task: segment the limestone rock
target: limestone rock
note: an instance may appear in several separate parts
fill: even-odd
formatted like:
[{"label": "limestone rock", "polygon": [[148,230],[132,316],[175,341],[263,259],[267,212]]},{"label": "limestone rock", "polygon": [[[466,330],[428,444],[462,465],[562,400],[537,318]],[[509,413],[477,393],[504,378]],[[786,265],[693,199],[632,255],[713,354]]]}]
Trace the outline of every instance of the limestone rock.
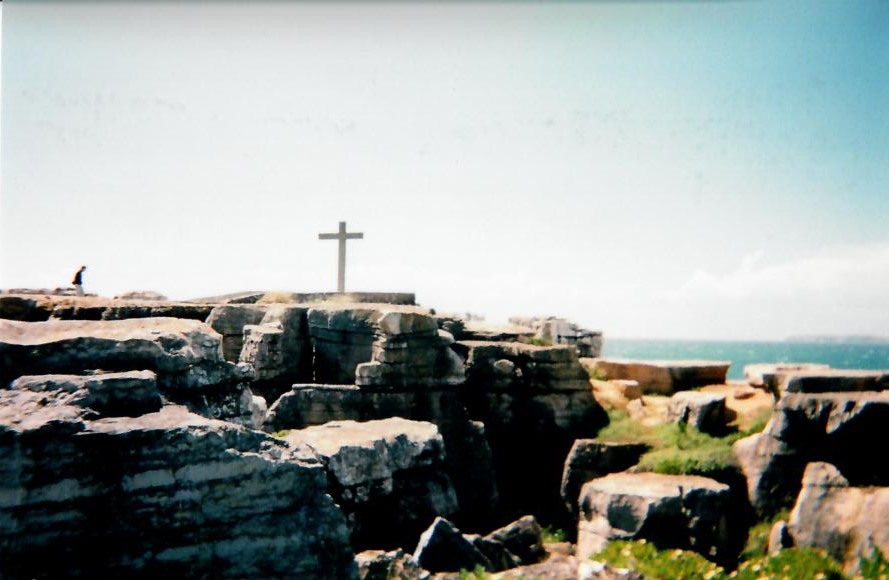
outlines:
[{"label": "limestone rock", "polygon": [[[499,489],[504,519],[527,514],[558,514],[565,520],[559,524],[567,527],[569,521],[559,491],[565,459],[575,439],[594,437],[598,429],[607,423],[607,416],[593,397],[586,373],[580,365],[575,350],[569,347],[544,347],[525,344],[464,341],[455,345],[466,350],[466,385],[460,392],[471,418],[483,422],[492,450],[497,480],[501,482],[521,481],[522,485],[504,485]],[[533,470],[528,467],[528,457],[536,458]],[[512,363],[513,372],[509,374],[507,362]]]},{"label": "limestone rock", "polygon": [[328,305],[320,307],[311,308],[308,312],[307,322],[312,342],[314,355],[314,382],[334,384],[355,384],[357,365],[371,361],[378,320],[383,316],[380,309],[370,307],[350,305]]},{"label": "limestone rock", "polygon": [[0,318],[28,322],[46,321],[50,319],[67,320],[116,320],[132,318],[147,318],[164,317],[204,321],[212,309],[212,305],[149,299],[111,299],[92,296],[78,297],[69,295],[20,293],[2,293],[0,297]]},{"label": "limestone rock", "polygon": [[668,419],[674,422],[684,423],[702,432],[713,434],[725,433],[726,427],[726,397],[722,395],[698,391],[683,391],[672,395],[668,410]]},{"label": "limestone rock", "polygon": [[223,360],[219,335],[206,325],[198,321],[164,318],[151,318],[110,321],[52,321],[31,323],[0,320],[0,381],[4,384],[20,376],[43,374],[78,374],[95,369],[110,371],[149,370],[156,372],[158,385],[163,389],[193,389],[226,382],[237,382],[244,379],[245,371]]},{"label": "limestone rock", "polygon": [[581,489],[577,553],[581,560],[601,551],[609,541],[620,539],[646,539],[653,542],[661,549],[672,548],[691,549],[710,557],[725,557],[728,539],[727,522],[724,515],[729,505],[729,487],[708,478],[693,476],[666,475],[650,473],[617,473],[589,482]]},{"label": "limestone rock", "polygon": [[576,349],[579,357],[600,357],[603,341],[602,331],[591,331],[565,319],[551,316],[549,317],[510,317],[509,322],[517,326],[530,327],[535,333],[535,338],[545,340],[557,345],[570,345]]},{"label": "limestone rock", "polygon": [[511,523],[488,534],[487,538],[500,542],[525,565],[536,563],[542,560],[547,555],[543,545],[542,529],[533,515],[527,515]]},{"label": "limestone rock", "polygon": [[818,394],[788,393],[777,402],[774,415],[763,432],[738,441],[732,448],[747,480],[748,492],[751,503],[761,515],[768,515],[783,507],[789,507],[797,497],[806,465],[814,461],[827,461],[837,466],[853,485],[889,485],[889,464],[874,460],[873,449],[874,441],[884,441],[889,427],[889,391],[875,392],[823,393]]},{"label": "limestone rock", "polygon": [[590,368],[596,369],[608,380],[620,379],[637,381],[644,393],[671,394],[677,391],[692,389],[708,385],[725,383],[728,369],[731,363],[724,361],[710,361],[688,360],[683,361],[637,360],[606,358],[597,358],[590,362]]},{"label": "limestone rock", "polygon": [[352,530],[353,545],[363,548],[390,548],[412,543],[436,516],[449,516],[457,510],[457,500],[452,483],[445,470],[443,440],[435,424],[392,418],[366,422],[340,421],[288,432],[286,438],[291,445],[311,449],[325,465],[332,483],[331,493],[346,515]]},{"label": "limestone rock", "polygon": [[[642,397],[642,393],[637,381],[624,380],[602,381],[603,380],[590,379],[595,400],[604,408],[608,410],[620,410],[625,411],[629,403]],[[581,359],[582,364],[591,359]]]},{"label": "limestone rock", "polygon": [[221,305],[214,308],[206,320],[206,323],[222,336],[222,347],[225,360],[235,363],[239,360],[243,346],[245,327],[260,324],[267,311],[266,307],[249,304],[237,304],[233,305]]},{"label": "limestone rock", "polygon": [[502,542],[488,537],[475,534],[464,534],[464,538],[468,541],[481,553],[485,556],[490,563],[490,571],[497,572],[513,568],[522,565],[521,560],[516,556],[510,552]]},{"label": "limestone rock", "polygon": [[132,300],[155,301],[168,301],[169,299],[165,296],[157,292],[151,291],[129,291],[114,296],[113,300]]},{"label": "limestone rock", "polygon": [[358,568],[358,580],[419,580],[429,575],[421,570],[411,555],[405,554],[401,548],[391,551],[369,550],[356,554],[356,561]]},{"label": "limestone rock", "polygon": [[226,423],[202,418],[174,405],[136,418],[122,417],[88,420],[87,410],[58,402],[66,391],[18,391],[0,391],[0,576],[12,578],[51,577],[207,577],[354,578],[356,572],[344,517],[325,491],[327,485],[323,467],[312,458],[298,456],[275,438]]},{"label": "limestone rock", "polygon": [[447,470],[457,492],[460,521],[482,529],[490,524],[499,502],[491,451],[483,423],[471,421],[457,393],[451,390],[369,390],[351,385],[312,385],[294,385],[293,389],[278,399],[267,414],[264,429],[269,432],[319,425],[332,421],[351,420],[367,421],[392,417],[400,417],[417,421],[428,421],[437,425],[442,435],[447,451],[445,459]]},{"label": "limestone rock", "polygon": [[503,324],[493,323],[482,320],[471,319],[464,321],[461,336],[461,341],[511,342],[530,339],[534,337],[535,331],[529,327],[510,324]]},{"label": "limestone rock", "polygon": [[648,445],[641,443],[621,443],[603,442],[591,439],[580,439],[575,441],[568,455],[563,472],[561,487],[561,495],[573,518],[577,518],[578,512],[577,503],[581,488],[587,482],[609,474],[626,470],[638,463],[641,456],[649,449]]},{"label": "limestone rock", "polygon": [[889,390],[889,371],[877,371],[834,369],[810,370],[780,371],[765,376],[766,387],[777,397],[781,397],[788,393],[812,393],[845,392],[880,391]]},{"label": "limestone rock", "polygon": [[774,379],[776,374],[784,372],[807,371],[823,371],[830,368],[828,364],[806,363],[757,363],[744,366],[743,372],[744,378],[751,386],[759,388],[766,388],[771,391],[774,387],[771,384]]},{"label": "limestone rock", "polygon": [[768,553],[771,555],[775,554],[782,550],[793,546],[793,539],[789,532],[787,522],[783,520],[776,521],[770,530],[768,546]]},{"label": "limestone rock", "polygon": [[473,570],[478,566],[490,571],[493,567],[489,560],[446,519],[438,517],[421,535],[413,556],[422,568],[435,572],[467,570]]},{"label": "limestone rock", "polygon": [[11,391],[24,390],[36,392],[47,391],[60,391],[66,395],[55,400],[65,405],[88,408],[98,416],[135,416],[158,411],[162,405],[161,395],[157,387],[155,373],[148,371],[131,371],[119,373],[108,373],[92,375],[47,375],[18,377],[10,386]]},{"label": "limestone rock", "polygon": [[870,557],[875,547],[889,555],[889,487],[850,487],[848,482],[833,465],[820,462],[808,464],[805,472],[801,491],[789,519],[788,528],[796,546],[820,548],[827,550],[829,554],[845,564],[846,572],[855,574],[860,557]]}]

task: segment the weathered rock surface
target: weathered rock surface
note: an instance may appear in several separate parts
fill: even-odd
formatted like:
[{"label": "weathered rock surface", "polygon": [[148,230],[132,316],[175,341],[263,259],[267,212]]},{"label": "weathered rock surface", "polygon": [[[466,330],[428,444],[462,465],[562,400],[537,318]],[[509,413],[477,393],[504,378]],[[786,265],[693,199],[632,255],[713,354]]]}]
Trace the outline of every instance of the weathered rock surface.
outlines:
[{"label": "weathered rock surface", "polygon": [[240,357],[244,341],[245,326],[260,324],[267,311],[267,307],[251,304],[217,305],[208,316],[206,323],[222,336],[222,344],[224,359],[230,362],[237,362]]},{"label": "weathered rock surface", "polygon": [[849,483],[833,465],[817,462],[808,465],[805,471],[801,492],[790,516],[788,527],[795,546],[822,548],[845,565],[847,573],[855,573],[861,557],[871,557],[875,547],[885,554],[889,553],[889,487],[872,487],[862,488],[850,487]]},{"label": "weathered rock surface", "polygon": [[481,553],[487,558],[490,563],[490,571],[497,572],[513,568],[522,565],[521,560],[509,551],[503,543],[488,537],[477,534],[464,534],[464,538],[468,541]]},{"label": "weathered rock surface", "polygon": [[889,485],[889,463],[874,460],[874,442],[884,440],[889,428],[889,392],[877,392],[824,393],[818,394],[788,393],[778,401],[774,415],[763,432],[738,441],[732,447],[746,478],[751,504],[764,516],[793,504],[799,492],[805,467],[809,462],[824,461],[836,465],[853,485]]},{"label": "weathered rock surface", "polygon": [[485,528],[491,521],[498,506],[498,496],[491,452],[483,423],[471,421],[461,401],[453,390],[434,390],[424,389],[411,391],[373,390],[343,385],[295,385],[292,391],[280,397],[268,412],[264,429],[270,432],[325,424],[330,421],[354,420],[361,421],[398,417],[419,421],[429,421],[438,426],[445,443],[447,471],[455,487],[459,503],[459,520],[462,525],[471,524],[473,528]]},{"label": "weathered rock surface", "polygon": [[20,376],[52,373],[78,374],[95,369],[110,371],[149,370],[156,372],[159,386],[163,389],[187,389],[242,380],[246,375],[244,370],[222,359],[219,335],[206,325],[197,321],[166,318],[136,319],[113,321],[54,321],[30,323],[0,320],[0,381],[4,384]]},{"label": "weathered rock surface", "polygon": [[468,570],[474,570],[478,565],[487,570],[492,570],[492,564],[470,541],[466,539],[454,525],[446,519],[438,517],[421,535],[413,556],[414,560],[418,562],[422,568],[434,572]]},{"label": "weathered rock surface", "polygon": [[626,539],[646,539],[653,542],[661,549],[670,548],[691,549],[711,557],[724,557],[728,539],[727,521],[725,514],[729,501],[729,487],[708,478],[647,473],[617,473],[589,482],[582,487],[579,505],[581,514],[578,525],[577,555],[582,560],[602,550],[609,540]]},{"label": "weathered rock surface", "polygon": [[648,445],[641,443],[623,443],[603,442],[590,439],[580,439],[575,441],[567,457],[563,471],[561,487],[561,496],[573,518],[578,517],[578,499],[582,486],[589,481],[602,477],[609,474],[623,471],[638,463],[641,456],[649,449]]},{"label": "weathered rock surface", "polygon": [[464,320],[460,341],[510,342],[514,342],[533,338],[536,332],[530,327],[511,324],[501,324],[480,320]]},{"label": "weathered rock surface", "polygon": [[763,389],[755,388],[740,382],[732,381],[724,385],[712,385],[702,388],[700,392],[711,393],[725,397],[726,418],[730,426],[742,430],[747,430],[767,419],[773,411],[775,403],[774,396]]},{"label": "weathered rock surface", "polygon": [[327,483],[323,467],[311,457],[300,457],[276,439],[226,423],[202,418],[174,405],[137,418],[119,417],[88,421],[85,409],[64,404],[65,391],[0,391],[0,576],[7,578],[60,577],[211,577],[352,578],[356,572],[344,516],[325,492]]},{"label": "weathered rock surface", "polygon": [[777,373],[788,372],[803,371],[807,372],[814,371],[818,372],[826,370],[830,368],[828,364],[806,363],[757,363],[744,366],[743,372],[745,380],[752,386],[759,388],[766,388],[770,390],[774,388],[770,385]]},{"label": "weathered rock surface", "polygon": [[[568,517],[559,494],[559,490],[565,458],[575,439],[594,437],[598,429],[607,423],[607,414],[594,400],[586,374],[578,361],[575,349],[568,347],[542,347],[519,343],[497,343],[465,341],[456,344],[466,350],[466,384],[460,393],[471,417],[484,423],[493,454],[497,480],[501,482],[521,481],[522,485],[502,485],[500,493],[505,518],[510,518],[528,514],[561,514],[568,526]],[[529,470],[529,457],[534,457],[534,468]]]},{"label": "weathered rock surface", "polygon": [[595,369],[609,380],[636,380],[644,393],[671,394],[677,391],[692,389],[708,385],[725,383],[728,369],[731,363],[724,361],[706,361],[688,360],[684,361],[636,360],[609,358],[600,358],[585,361],[588,368]]},{"label": "weathered rock surface", "polygon": [[377,325],[376,324],[382,315],[380,309],[365,306],[359,307],[346,305],[340,306],[331,305],[322,307],[313,308],[308,311],[308,325],[313,347],[314,365],[314,382],[332,384],[355,384],[357,365],[371,361]]},{"label": "weathered rock surface", "polygon": [[169,299],[165,296],[157,292],[151,291],[143,291],[130,291],[115,295],[112,299],[117,300],[136,300],[159,301],[168,301]]},{"label": "weathered rock surface", "polygon": [[288,432],[285,437],[292,446],[308,448],[319,457],[329,473],[331,494],[345,513],[351,529],[353,545],[362,549],[395,547],[413,544],[419,535],[438,516],[448,516],[457,511],[457,500],[452,483],[447,475],[444,462],[445,452],[443,440],[436,426],[430,423],[394,418],[367,422],[337,421],[314,427]]},{"label": "weathered rock surface", "polygon": [[889,372],[883,371],[850,370],[844,369],[824,369],[817,370],[779,371],[766,376],[765,380],[767,388],[777,397],[781,397],[788,393],[809,393],[883,391],[889,389]]},{"label": "weathered rock surface", "polygon": [[112,299],[89,296],[84,297],[51,295],[2,293],[0,297],[0,318],[20,321],[35,322],[53,319],[66,320],[117,320],[133,318],[177,318],[204,321],[214,307],[210,304],[136,299]]},{"label": "weathered rock surface", "polygon": [[14,391],[59,391],[64,395],[50,399],[53,403],[87,408],[100,417],[117,416],[135,416],[159,411],[162,405],[162,399],[156,383],[156,375],[150,371],[132,371],[119,373],[108,373],[92,375],[56,375],[22,376],[11,383],[10,389]]},{"label": "weathered rock surface", "polygon": [[[642,398],[642,392],[637,381],[623,380],[606,381],[591,379],[590,383],[592,386],[594,398],[602,407],[608,410],[626,410],[627,406],[631,401]],[[582,364],[591,359],[581,359]]]},{"label": "weathered rock surface", "polygon": [[465,377],[462,359],[450,347],[454,342],[453,336],[444,331],[439,330],[435,319],[426,313],[397,311],[383,311],[377,323],[377,336],[372,346],[372,361],[357,365],[355,383],[360,386],[371,388],[429,388],[454,386],[463,384]]},{"label": "weathered rock surface", "polygon": [[501,543],[525,565],[539,562],[547,555],[543,545],[542,529],[534,516],[527,515],[488,534],[487,538]]},{"label": "weathered rock surface", "polygon": [[603,341],[602,332],[589,330],[563,318],[551,317],[510,317],[509,322],[514,325],[528,327],[534,330],[536,338],[551,342],[552,344],[573,346],[577,351],[579,357],[600,357]]},{"label": "weathered rock surface", "polygon": [[374,550],[369,550],[356,554],[356,563],[358,567],[358,580],[418,580],[428,576],[428,572],[422,570],[414,560],[412,555],[406,554],[400,548],[392,551]]},{"label": "weathered rock surface", "polygon": [[726,412],[726,396],[717,394],[698,391],[681,391],[671,396],[668,411],[668,421],[683,423],[705,433],[714,434],[724,433],[727,427]]}]

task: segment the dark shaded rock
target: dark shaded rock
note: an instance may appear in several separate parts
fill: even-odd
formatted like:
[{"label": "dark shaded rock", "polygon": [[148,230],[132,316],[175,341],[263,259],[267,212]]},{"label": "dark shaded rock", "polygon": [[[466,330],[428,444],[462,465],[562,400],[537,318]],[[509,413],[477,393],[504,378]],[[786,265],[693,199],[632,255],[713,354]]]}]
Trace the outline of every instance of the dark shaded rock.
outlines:
[{"label": "dark shaded rock", "polygon": [[589,482],[581,489],[577,552],[579,558],[586,558],[602,550],[610,540],[643,539],[651,541],[661,549],[676,548],[694,550],[706,556],[721,560],[727,557],[729,538],[727,521],[725,516],[730,498],[729,487],[710,479],[697,476],[666,475],[650,473],[617,473]]},{"label": "dark shaded rock", "polygon": [[205,322],[222,336],[222,344],[224,359],[230,362],[235,362],[239,361],[244,341],[245,326],[260,324],[267,311],[267,307],[250,304],[239,304],[237,305],[226,305],[216,306],[211,312]]},{"label": "dark shaded rock", "polygon": [[883,371],[878,371],[818,368],[809,368],[801,370],[778,371],[764,375],[764,381],[767,387],[778,399],[788,393],[811,393],[881,391],[889,389],[889,372]]},{"label": "dark shaded rock", "polygon": [[305,446],[320,458],[328,471],[331,493],[350,523],[353,545],[361,549],[380,548],[390,549],[398,546],[414,544],[420,534],[438,516],[449,516],[457,510],[457,500],[452,484],[445,471],[443,441],[436,426],[430,423],[394,418],[366,422],[336,421],[286,433],[286,439],[293,447]]},{"label": "dark shaded rock", "polygon": [[563,472],[561,487],[561,495],[573,518],[578,517],[577,504],[580,491],[585,483],[608,474],[623,471],[637,464],[641,456],[649,450],[649,446],[643,443],[621,443],[603,442],[590,439],[578,439],[573,445],[566,460]]},{"label": "dark shaded rock", "polygon": [[808,465],[805,471],[801,491],[789,519],[788,528],[796,547],[822,548],[839,561],[844,563],[845,571],[851,575],[859,572],[858,565],[862,557],[871,557],[875,547],[885,555],[889,553],[889,487],[851,487],[847,479],[831,464],[816,462]]},{"label": "dark shaded rock", "polygon": [[327,483],[323,467],[312,458],[295,455],[286,445],[266,435],[192,414],[175,405],[135,418],[119,417],[88,421],[84,409],[57,402],[65,391],[1,391],[0,396],[0,576],[7,578],[60,577],[210,577],[353,578],[356,572],[344,517],[325,491]]},{"label": "dark shaded rock", "polygon": [[162,405],[161,395],[157,387],[155,373],[148,371],[132,371],[120,373],[110,373],[91,375],[52,375],[26,376],[16,379],[10,386],[10,390],[47,391],[60,391],[66,394],[63,404],[88,408],[101,417],[116,416],[135,416],[158,411]]},{"label": "dark shaded rock", "polygon": [[823,461],[836,465],[854,486],[889,485],[889,463],[874,460],[873,443],[885,439],[889,422],[889,391],[877,392],[824,393],[820,394],[788,393],[778,401],[773,417],[763,432],[738,441],[732,447],[747,480],[748,492],[751,503],[762,516],[770,515],[782,508],[791,506],[799,493],[805,467],[809,462]]},{"label": "dark shaded rock", "polygon": [[432,524],[421,536],[413,556],[422,568],[434,572],[457,571],[462,569],[473,570],[478,566],[490,571],[492,566],[488,559],[447,520],[439,517]]},{"label": "dark shaded rock", "polygon": [[28,322],[35,322],[46,321],[51,317],[53,308],[53,301],[49,296],[33,295],[26,295],[6,294],[4,293],[0,295],[0,318],[4,319]]},{"label": "dark shaded rock", "polygon": [[491,564],[490,571],[496,572],[516,567],[522,565],[521,560],[509,551],[503,543],[488,537],[475,534],[464,534],[464,536],[474,547],[486,557]]},{"label": "dark shaded rock", "polygon": [[769,554],[774,554],[784,549],[793,547],[793,539],[790,534],[787,522],[783,520],[778,520],[772,527],[769,534],[768,551]]},{"label": "dark shaded rock", "polygon": [[539,562],[547,555],[543,545],[542,528],[533,516],[527,515],[513,522],[490,533],[486,537],[501,543],[525,565]]},{"label": "dark shaded rock", "polygon": [[[547,523],[562,527],[572,525],[559,493],[565,460],[575,439],[593,438],[600,427],[607,424],[607,415],[594,399],[586,373],[580,365],[575,350],[569,347],[542,347],[518,343],[463,342],[456,345],[466,348],[466,385],[461,391],[461,397],[471,417],[484,423],[493,454],[496,477],[500,483],[521,481],[521,485],[501,485],[502,521],[531,513]],[[533,458],[533,468],[529,468],[529,458]]]},{"label": "dark shaded rock", "polygon": [[726,399],[725,395],[698,391],[681,391],[671,396],[667,412],[668,421],[683,423],[705,433],[712,434],[718,434],[725,433],[727,428]]},{"label": "dark shaded rock", "polygon": [[358,309],[354,306],[328,306],[312,308],[308,311],[307,320],[313,347],[314,382],[334,384],[354,384],[356,379],[356,369],[359,364],[371,361],[374,340],[377,327],[376,323],[382,315],[379,309],[363,307]]}]

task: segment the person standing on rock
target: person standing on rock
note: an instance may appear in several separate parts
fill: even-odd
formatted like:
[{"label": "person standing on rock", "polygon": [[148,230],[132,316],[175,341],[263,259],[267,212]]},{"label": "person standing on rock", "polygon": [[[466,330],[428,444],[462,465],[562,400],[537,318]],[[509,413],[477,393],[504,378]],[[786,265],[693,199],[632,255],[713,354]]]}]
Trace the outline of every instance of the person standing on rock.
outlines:
[{"label": "person standing on rock", "polygon": [[86,266],[81,266],[75,275],[72,283],[74,286],[77,296],[84,296],[82,276],[84,271],[86,270]]}]

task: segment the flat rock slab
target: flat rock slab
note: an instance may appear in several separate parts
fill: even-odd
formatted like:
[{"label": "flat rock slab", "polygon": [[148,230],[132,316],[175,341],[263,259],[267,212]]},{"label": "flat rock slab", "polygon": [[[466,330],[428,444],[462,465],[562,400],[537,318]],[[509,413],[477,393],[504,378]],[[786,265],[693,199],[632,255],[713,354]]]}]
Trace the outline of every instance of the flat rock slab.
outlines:
[{"label": "flat rock slab", "polygon": [[644,393],[657,394],[670,394],[677,391],[691,389],[714,384],[725,384],[730,361],[683,360],[639,360],[610,358],[584,359],[589,368],[597,370],[608,380],[636,380]]},{"label": "flat rock slab", "polygon": [[717,555],[725,549],[727,526],[724,515],[729,503],[729,487],[712,479],[696,476],[665,475],[650,473],[617,473],[584,484],[580,494],[577,554],[579,558],[585,559],[602,550],[609,541],[620,539],[648,539],[661,548],[693,549],[703,554],[712,555],[711,551]]},{"label": "flat rock slab", "polygon": [[623,471],[638,463],[641,456],[649,450],[649,445],[642,443],[630,443],[604,442],[591,439],[580,439],[575,441],[566,460],[561,483],[561,495],[572,516],[576,517],[578,497],[581,489],[585,483],[612,473]]},{"label": "flat rock slab", "polygon": [[223,360],[220,335],[202,322],[171,318],[150,318],[107,321],[66,321],[24,322],[0,320],[0,382],[5,384],[19,376],[49,374],[79,374],[96,369],[109,371],[150,370],[157,373],[158,384],[163,388],[193,388],[240,380],[247,371]]},{"label": "flat rock slab", "polygon": [[768,382],[773,379],[775,374],[783,372],[812,371],[818,372],[826,370],[830,368],[828,364],[808,363],[789,363],[757,363],[744,366],[743,372],[745,380],[752,386],[759,388],[768,387]]},{"label": "flat rock slab", "polygon": [[168,317],[204,321],[213,308],[213,304],[149,299],[115,299],[92,296],[85,297],[3,293],[0,296],[0,318],[13,320],[34,322],[52,319],[71,320],[114,320],[134,318]]},{"label": "flat rock slab", "polygon": [[889,390],[889,371],[850,370],[844,369],[824,369],[817,370],[778,371],[771,375],[765,375],[765,384],[773,394],[780,397],[787,393],[814,393],[847,392],[880,391]]}]

